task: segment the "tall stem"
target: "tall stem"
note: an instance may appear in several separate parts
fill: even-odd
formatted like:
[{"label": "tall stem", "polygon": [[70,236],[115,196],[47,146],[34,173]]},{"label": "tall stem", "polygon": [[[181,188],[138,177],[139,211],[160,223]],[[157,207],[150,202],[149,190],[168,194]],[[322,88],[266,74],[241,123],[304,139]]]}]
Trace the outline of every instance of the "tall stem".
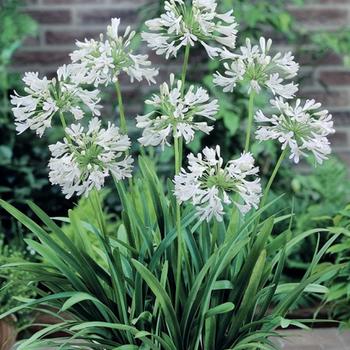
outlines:
[{"label": "tall stem", "polygon": [[268,199],[269,192],[276,176],[285,157],[288,150],[287,146],[282,152],[276,164],[272,174],[268,182],[264,191],[263,197],[260,204],[260,208],[262,208],[266,203],[267,197]]},{"label": "tall stem", "polygon": [[127,126],[126,122],[124,106],[123,102],[119,80],[117,80],[115,84],[116,91],[117,95],[119,112],[120,116],[120,126],[122,133],[127,133]]},{"label": "tall stem", "polygon": [[63,114],[62,111],[59,111],[60,120],[63,128],[64,130],[64,132],[67,127],[67,125]]},{"label": "tall stem", "polygon": [[[177,239],[178,245],[177,258],[176,281],[175,307],[176,312],[178,311],[180,298],[181,280],[181,274],[183,254],[183,241],[181,223],[181,211],[180,204],[177,200],[176,205],[176,221]],[[181,170],[182,165],[183,147],[183,142],[182,137],[175,136],[175,129],[174,131],[174,137],[175,159],[175,174],[179,174]],[[182,68],[181,81],[182,82],[181,89],[181,96],[184,97],[186,76],[188,67],[190,50],[190,44],[187,44],[185,51],[183,64]]]},{"label": "tall stem", "polygon": [[251,131],[253,122],[254,104],[255,96],[255,92],[251,92],[249,100],[248,111],[248,124],[246,133],[245,148],[245,152],[247,152],[249,151],[250,143]]},{"label": "tall stem", "polygon": [[[181,224],[181,211],[179,202],[177,200],[176,205],[176,220],[177,240],[178,244],[177,255],[176,281],[175,307],[175,310],[178,311],[179,303],[179,298],[181,286],[181,273],[182,265],[183,251],[182,253],[183,244]],[[181,162],[180,153],[181,155],[179,137],[174,137],[175,159],[175,174],[179,174],[181,167]]]},{"label": "tall stem", "polygon": [[66,130],[67,126],[64,115],[63,114],[61,110],[60,109],[59,113],[61,124],[64,130],[65,136],[66,136],[69,143],[71,143],[71,141],[72,141],[70,137],[67,133]]},{"label": "tall stem", "polygon": [[182,84],[181,91],[182,96],[184,95],[185,85],[187,71],[188,67],[190,50],[190,44],[187,44],[185,51],[184,58],[184,60],[182,68],[181,80]]}]

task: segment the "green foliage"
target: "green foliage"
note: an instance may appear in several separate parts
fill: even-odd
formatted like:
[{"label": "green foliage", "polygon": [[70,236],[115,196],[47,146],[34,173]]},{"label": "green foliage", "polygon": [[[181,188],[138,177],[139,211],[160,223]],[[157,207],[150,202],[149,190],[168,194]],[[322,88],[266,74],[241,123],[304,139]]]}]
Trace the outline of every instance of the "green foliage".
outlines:
[{"label": "green foliage", "polygon": [[[10,64],[11,57],[21,44],[25,38],[35,34],[37,29],[36,23],[30,16],[18,11],[18,7],[21,2],[17,0],[3,0],[0,6],[0,67],[3,69]],[[5,85],[4,91],[6,89]]]},{"label": "green foliage", "polygon": [[[287,208],[294,202],[294,213],[296,218],[293,222],[293,226],[296,231],[300,232],[317,227],[319,221],[323,216],[331,217],[339,212],[350,200],[350,190],[347,166],[336,158],[332,158],[324,162],[321,167],[312,168],[311,161],[309,165],[313,171],[311,173],[308,168],[306,173],[296,173],[289,168],[285,168],[281,173],[274,189],[275,193],[272,197],[280,195],[285,192],[286,188],[290,188],[291,192],[289,196],[285,196],[282,200]],[[276,207],[271,210],[276,210]]]},{"label": "green foliage", "polygon": [[[16,135],[12,114],[9,107],[9,95],[13,88],[20,91],[18,74],[8,72],[12,56],[27,37],[35,35],[37,26],[33,19],[19,10],[20,0],[3,0],[0,6],[0,132],[1,136],[0,145],[0,198],[13,201],[22,205],[29,198],[35,199],[40,205],[45,205],[57,214],[63,212],[62,208],[68,207],[69,203],[62,201],[62,196],[48,184],[47,175],[47,164],[48,156],[47,141],[39,139],[33,144],[33,134]],[[17,235],[16,226],[5,217],[0,216],[0,228],[8,237]]]},{"label": "green foliage", "polygon": [[[76,226],[74,220],[77,220],[87,222],[94,226],[98,225],[97,219],[90,202],[86,197],[81,198],[73,209],[69,210],[69,219],[63,222],[61,229],[75,244],[85,243],[81,247],[95,260],[99,260],[98,245],[98,239],[95,234],[90,231],[84,232],[84,238],[82,242],[81,236],[77,234]],[[114,234],[124,229],[120,222],[115,215],[109,214],[105,211],[103,213],[103,220],[106,224],[106,231],[109,236],[113,237]],[[104,203],[109,193],[109,190],[101,190],[100,195],[102,203]]]},{"label": "green foliage", "polygon": [[[97,224],[75,217],[69,217],[76,237],[80,237],[81,243],[75,242],[62,231],[60,227],[33,203],[28,203],[42,225],[36,223],[8,203],[1,201],[1,206],[33,233],[36,239],[26,239],[27,244],[41,256],[45,262],[19,264],[16,268],[34,273],[36,277],[28,280],[42,283],[40,297],[5,312],[1,317],[26,308],[54,309],[61,320],[58,324],[48,326],[20,344],[19,349],[27,350],[42,347],[69,349],[75,344],[81,349],[142,349],[188,350],[193,349],[276,349],[270,338],[277,335],[276,328],[289,326],[306,327],[300,320],[289,320],[287,316],[288,311],[304,293],[327,293],[327,288],[322,286],[330,274],[336,273],[340,268],[337,264],[318,271],[317,267],[324,254],[341,233],[329,229],[330,238],[323,247],[316,251],[302,280],[291,284],[280,282],[286,257],[300,241],[318,231],[304,232],[298,236],[287,229],[274,238],[271,233],[275,225],[284,220],[288,220],[290,215],[271,217],[257,225],[257,220],[266,208],[259,210],[240,224],[228,227],[228,223],[197,223],[192,206],[184,210],[181,221],[186,254],[181,269],[181,283],[176,284],[177,264],[177,236],[174,213],[176,204],[172,195],[173,185],[169,182],[166,194],[150,160],[143,157],[139,159],[140,173],[127,190],[124,184],[116,184],[123,207],[122,216],[123,231],[119,230],[112,235],[106,233],[105,218],[96,192],[90,198]],[[95,260],[83,247],[87,231],[96,236],[101,261]],[[61,331],[71,336],[63,343],[49,338],[50,334]],[[176,300],[177,288],[180,296]]]},{"label": "green foliage", "polygon": [[[330,316],[335,319],[342,321],[344,325],[348,328],[350,327],[350,206],[349,204],[332,217],[324,217],[323,219],[325,223],[333,227],[342,231],[343,233],[335,245],[329,248],[328,253],[332,255],[335,263],[344,265],[344,266],[329,283],[329,293],[325,301],[326,308],[330,310]],[[323,266],[327,267],[330,264],[325,263]]]},{"label": "green foliage", "polygon": [[312,35],[312,42],[317,46],[319,50],[323,53],[333,52],[339,55],[344,57],[344,62],[348,67],[350,64],[350,30],[347,28],[343,28],[334,32],[324,32],[316,33]]},{"label": "green foliage", "polygon": [[[10,247],[4,243],[3,237],[0,242],[0,312],[3,313],[21,304],[20,298],[21,299],[35,298],[36,294],[34,290],[34,286],[23,282],[30,280],[32,276],[30,272],[19,270],[21,269],[13,269],[10,267],[5,267],[8,265],[28,262],[28,253],[24,251],[22,247],[17,247],[13,245]],[[20,310],[16,313],[11,315],[13,320],[18,328],[22,327],[30,321],[31,311],[29,310]]]}]

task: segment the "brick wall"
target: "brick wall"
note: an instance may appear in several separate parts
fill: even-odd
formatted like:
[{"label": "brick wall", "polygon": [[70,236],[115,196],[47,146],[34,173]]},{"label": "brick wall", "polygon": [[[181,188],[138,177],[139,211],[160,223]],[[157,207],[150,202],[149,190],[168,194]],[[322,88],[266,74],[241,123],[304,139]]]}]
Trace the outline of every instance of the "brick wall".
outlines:
[{"label": "brick wall", "polygon": [[[97,37],[100,32],[104,32],[111,17],[122,17],[122,24],[138,24],[138,10],[149,0],[26,0],[26,11],[40,23],[39,36],[28,40],[23,48],[16,54],[14,62],[14,69],[21,72],[31,70],[39,71],[45,74],[50,74],[55,71],[58,65],[68,61],[68,53],[72,51],[76,38],[81,40],[87,37]],[[350,69],[343,66],[342,58],[334,54],[328,54],[310,67],[306,65],[310,63],[310,59],[306,56],[299,57],[299,61],[303,66],[303,72],[311,77],[306,82],[301,92],[303,96],[313,97],[320,101],[333,112],[338,133],[332,137],[333,148],[350,166]],[[290,9],[302,26],[311,31],[316,31],[320,28],[334,30],[350,25],[350,0],[307,0],[307,5],[301,8],[291,6]],[[126,105],[130,113],[136,113],[140,111],[143,92],[146,87],[142,84],[135,84],[131,86],[126,86],[127,99],[133,102]],[[164,68],[160,80],[166,76],[165,72],[176,68],[165,64],[160,58],[152,54],[151,57],[154,62]],[[287,6],[289,1],[285,0]]]}]

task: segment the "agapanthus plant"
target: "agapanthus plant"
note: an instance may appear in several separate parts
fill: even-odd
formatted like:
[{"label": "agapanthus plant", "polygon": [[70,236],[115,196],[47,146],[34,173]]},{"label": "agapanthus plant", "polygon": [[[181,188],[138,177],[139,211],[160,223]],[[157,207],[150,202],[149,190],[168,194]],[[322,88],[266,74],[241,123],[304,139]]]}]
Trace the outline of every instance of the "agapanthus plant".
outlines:
[{"label": "agapanthus plant", "polygon": [[252,45],[249,38],[246,39],[246,45],[240,48],[241,54],[235,53],[226,49],[221,54],[221,58],[226,61],[224,64],[225,72],[224,76],[218,72],[214,76],[214,84],[222,87],[224,92],[232,92],[238,83],[244,81],[249,83],[248,94],[254,93],[259,94],[263,88],[270,90],[274,94],[288,99],[293,98],[298,90],[298,85],[293,82],[283,84],[285,80],[290,80],[297,75],[299,68],[299,64],[294,61],[294,57],[291,52],[283,54],[279,52],[272,56],[269,55],[272,44],[272,40],[261,37],[258,45]]},{"label": "agapanthus plant", "polygon": [[[20,264],[12,268],[26,269],[36,276],[27,282],[38,286],[38,297],[0,315],[4,317],[26,308],[40,310],[58,318],[57,324],[45,326],[31,337],[19,343],[18,350],[49,348],[55,349],[231,350],[262,349],[271,350],[279,347],[270,340],[277,335],[277,327],[305,326],[301,320],[288,320],[288,312],[304,292],[328,293],[322,284],[342,267],[335,264],[322,269],[317,268],[322,256],[337,238],[341,231],[332,229],[313,230],[294,237],[290,230],[271,235],[276,223],[294,217],[281,208],[281,213],[262,219],[267,207],[274,203],[269,202],[269,191],[287,151],[291,151],[292,159],[310,150],[320,163],[330,152],[327,137],[333,130],[331,118],[326,111],[319,112],[319,104],[308,100],[304,105],[297,101],[293,108],[281,99],[274,100],[279,113],[268,118],[262,111],[256,114],[257,140],[275,139],[282,144],[281,156],[265,187],[259,176],[250,147],[253,124],[254,99],[250,98],[250,115],[244,151],[237,148],[237,156],[224,163],[219,147],[205,148],[198,155],[189,154],[187,168],[182,166],[184,143],[190,143],[197,131],[209,133],[215,125],[218,103],[202,87],[186,86],[189,49],[195,41],[201,41],[212,58],[218,54],[229,56],[229,50],[233,50],[236,25],[231,13],[220,15],[216,13],[216,0],[193,0],[191,4],[180,0],[166,1],[166,14],[159,19],[147,23],[154,32],[145,36],[160,53],[175,55],[179,48],[187,46],[180,80],[171,75],[170,82],[160,85],[160,93],[145,102],[153,107],[152,113],[137,117],[137,126],[142,129],[141,155],[132,174],[131,142],[126,134],[125,117],[118,75],[130,69],[130,52],[123,51],[129,47],[129,30],[122,39],[118,35],[119,20],[112,20],[112,25],[107,29],[107,41],[87,41],[71,56],[75,62],[69,67],[77,72],[70,76],[78,92],[88,80],[99,85],[110,81],[117,82],[117,101],[120,112],[121,130],[110,122],[104,127],[104,120],[92,116],[97,113],[75,113],[81,123],[67,126],[66,115],[71,109],[60,111],[65,138],[50,146],[52,157],[49,163],[51,182],[60,186],[67,197],[86,195],[95,216],[90,223],[70,212],[67,218],[50,218],[36,204],[28,203],[43,225],[27,217],[10,204],[0,200],[2,206],[34,234],[35,240],[27,240],[28,245],[43,258],[38,263]],[[257,78],[249,75],[250,69],[265,68],[264,74],[286,74],[285,79],[296,75],[297,66],[289,55],[278,54],[272,59],[267,54],[270,43],[262,40],[260,48],[247,46],[240,59],[252,90],[275,76]],[[287,255],[300,241],[318,231],[330,233],[330,239],[315,253],[300,283],[281,283],[281,276]],[[98,191],[103,187],[107,176],[113,177],[117,195],[121,201],[120,220],[112,226],[119,228],[111,236]],[[36,75],[28,96],[28,110],[25,111],[31,120],[52,105],[51,82],[37,79]],[[165,180],[158,176],[154,160],[148,156],[148,147],[174,146],[174,174]],[[92,256],[84,234],[95,235],[98,244]],[[72,226],[73,237],[66,235],[59,226],[60,219]],[[41,131],[51,117],[41,117],[35,127]],[[227,48],[207,47],[207,41],[219,43]],[[65,334],[65,340],[52,337],[57,332]],[[137,67],[139,78],[144,76],[143,68]],[[14,113],[20,108],[15,102]]]},{"label": "agapanthus plant", "polygon": [[[180,174],[175,176],[175,194],[180,202],[191,201],[196,208],[200,216],[200,220],[205,220],[210,221],[214,216],[216,220],[221,221],[224,214],[224,204],[230,204],[231,200],[229,196],[230,193],[237,193],[239,197],[234,203],[243,214],[247,213],[252,207],[256,208],[258,207],[261,191],[260,179],[256,177],[258,172],[258,168],[254,166],[254,159],[250,153],[243,153],[239,159],[230,160],[224,167],[220,152],[220,148],[218,145],[215,149],[205,148],[202,153],[195,156],[191,153],[188,157],[188,163],[189,172],[186,172],[183,168]],[[249,177],[255,177],[252,181]],[[243,204],[239,203],[242,199]]]},{"label": "agapanthus plant", "polygon": [[133,159],[127,153],[130,147],[130,141],[127,135],[120,134],[119,128],[109,123],[106,129],[101,128],[101,120],[94,118],[90,120],[87,130],[79,124],[72,125],[65,130],[66,136],[63,141],[49,146],[52,156],[49,162],[49,178],[52,184],[56,184],[60,185],[64,194],[69,198],[74,194],[87,196],[92,189],[100,190],[104,186],[105,178],[111,175],[118,181],[125,178],[131,177]]},{"label": "agapanthus plant", "polygon": [[156,51],[158,55],[165,55],[167,59],[171,56],[176,56],[179,50],[183,47],[189,47],[193,46],[198,42],[204,47],[210,58],[217,57],[224,47],[231,49],[235,48],[237,29],[237,24],[232,10],[222,14],[217,12],[217,2],[214,0],[194,0],[191,2],[184,0],[170,0],[165,2],[165,13],[158,18],[153,19],[146,22],[149,32],[142,32],[142,38],[147,42],[149,47]]},{"label": "agapanthus plant", "polygon": [[322,105],[314,100],[307,100],[303,105],[300,99],[296,100],[295,105],[291,106],[288,102],[283,101],[283,99],[279,98],[271,101],[272,106],[277,110],[277,113],[267,117],[260,109],[255,116],[255,121],[259,124],[256,133],[256,139],[261,141],[270,140],[278,140],[282,145],[282,150],[290,150],[290,157],[295,163],[299,162],[300,156],[306,156],[308,151],[314,155],[317,162],[321,164],[331,152],[330,143],[327,138],[331,134],[335,132],[333,125],[332,117],[327,110],[319,110]]},{"label": "agapanthus plant", "polygon": [[136,126],[143,129],[142,136],[138,141],[145,146],[155,146],[169,144],[168,140],[170,135],[176,138],[182,137],[187,144],[194,139],[195,131],[200,131],[209,134],[213,127],[208,125],[207,122],[202,120],[208,119],[211,121],[215,121],[215,115],[219,108],[217,99],[209,102],[209,95],[207,91],[201,87],[196,88],[191,85],[186,92],[181,80],[175,81],[175,77],[171,73],[170,80],[170,85],[163,83],[160,87],[160,95],[154,94],[151,99],[145,102],[155,110],[143,116],[136,117],[137,122]]},{"label": "agapanthus plant", "polygon": [[42,136],[46,129],[51,127],[52,119],[55,115],[59,115],[61,119],[63,114],[68,113],[72,114],[76,120],[82,119],[84,115],[83,106],[85,105],[92,114],[99,116],[101,106],[99,105],[100,99],[98,90],[88,90],[80,85],[84,77],[84,73],[75,65],[64,65],[57,70],[57,77],[50,80],[46,77],[40,79],[38,73],[26,73],[23,79],[25,86],[24,90],[27,95],[21,96],[16,92],[11,97],[11,102],[14,106],[13,111],[17,131],[21,133],[28,129],[35,130],[38,135]]},{"label": "agapanthus plant", "polygon": [[232,92],[238,83],[247,83],[249,87],[248,90],[249,97],[247,134],[245,147],[245,151],[248,151],[250,143],[250,137],[253,120],[255,96],[261,92],[263,88],[269,91],[274,95],[280,96],[286,99],[292,99],[298,90],[298,85],[293,82],[285,83],[285,80],[290,80],[296,77],[299,70],[299,64],[295,62],[293,54],[290,52],[283,54],[279,52],[272,56],[269,55],[272,44],[272,40],[261,37],[259,41],[259,45],[252,45],[249,38],[246,39],[246,45],[240,48],[240,54],[224,49],[221,54],[221,58],[225,61],[223,65],[225,69],[225,76],[218,72],[215,73],[213,79],[214,84],[222,88],[224,92]]},{"label": "agapanthus plant", "polygon": [[158,74],[158,70],[152,67],[147,55],[135,54],[131,47],[131,42],[136,33],[128,26],[122,36],[119,32],[120,22],[120,18],[112,18],[111,23],[107,28],[106,37],[101,33],[99,40],[87,39],[83,42],[77,41],[76,44],[78,49],[71,53],[72,62],[78,65],[84,72],[84,79],[86,83],[93,84],[97,87],[101,84],[107,85],[113,82],[118,82],[120,73],[124,72],[130,77],[131,83],[135,80],[140,82],[144,79],[150,83],[155,83],[155,78]]},{"label": "agapanthus plant", "polygon": [[99,40],[87,39],[83,42],[77,41],[76,44],[78,48],[70,56],[74,65],[78,66],[83,73],[83,82],[89,84],[93,84],[97,87],[100,85],[108,85],[112,83],[115,85],[118,101],[121,128],[123,132],[127,131],[124,108],[122,101],[122,94],[120,84],[120,74],[124,72],[129,76],[131,82],[145,80],[150,84],[156,82],[155,78],[158,74],[158,69],[152,67],[147,55],[143,54],[135,54],[131,46],[135,33],[128,25],[123,35],[119,34],[120,18],[111,18],[111,24],[107,28],[106,37],[101,32]]}]

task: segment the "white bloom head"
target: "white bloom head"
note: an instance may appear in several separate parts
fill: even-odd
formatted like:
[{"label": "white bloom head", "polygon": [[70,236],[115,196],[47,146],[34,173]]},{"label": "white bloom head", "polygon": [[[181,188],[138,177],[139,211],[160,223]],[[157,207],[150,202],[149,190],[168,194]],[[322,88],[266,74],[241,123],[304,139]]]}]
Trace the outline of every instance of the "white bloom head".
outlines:
[{"label": "white bloom head", "polygon": [[321,164],[331,152],[330,144],[327,138],[329,134],[334,133],[332,117],[327,110],[320,110],[321,104],[314,101],[316,100],[307,100],[303,105],[299,98],[293,106],[285,102],[280,98],[270,101],[277,112],[271,116],[266,116],[261,110],[256,113],[255,120],[260,124],[256,132],[256,138],[261,141],[277,139],[282,145],[283,150],[289,147],[290,151],[290,159],[293,159],[295,163],[299,162],[300,156],[307,156],[307,151],[312,152],[315,157],[317,162]]},{"label": "white bloom head", "polygon": [[250,39],[246,39],[246,46],[241,47],[241,54],[235,54],[227,50],[221,52],[222,59],[227,60],[224,64],[225,71],[224,75],[218,72],[214,73],[214,84],[223,88],[223,92],[232,92],[235,87],[239,82],[244,81],[249,83],[249,93],[253,92],[258,93],[264,88],[270,90],[275,95],[288,99],[293,98],[298,90],[298,86],[292,82],[286,83],[283,82],[296,76],[300,66],[295,62],[291,52],[284,54],[278,53],[274,56],[269,55],[272,43],[271,39],[260,38],[260,45],[256,45],[252,46]]},{"label": "white bloom head", "polygon": [[90,39],[83,42],[77,41],[76,44],[78,49],[71,53],[71,58],[73,62],[80,66],[84,74],[84,82],[90,84],[97,86],[101,84],[107,85],[112,82],[116,82],[119,78],[120,73],[124,72],[129,75],[131,82],[145,80],[149,83],[155,83],[155,78],[158,74],[158,70],[151,67],[151,63],[148,59],[147,55],[134,54],[130,46],[132,40],[136,33],[130,30],[130,27],[127,27],[123,35],[119,34],[120,19],[114,17],[107,28],[106,39],[102,33],[99,40]]},{"label": "white bloom head", "polygon": [[25,87],[26,96],[20,96],[16,91],[11,97],[11,102],[14,107],[12,108],[14,115],[17,132],[21,133],[27,129],[35,130],[38,135],[42,136],[46,128],[50,128],[53,116],[60,112],[65,114],[70,113],[77,120],[82,118],[84,114],[82,107],[85,106],[94,115],[100,115],[99,94],[98,90],[91,90],[83,89],[79,84],[82,77],[81,71],[74,65],[64,65],[57,70],[57,77],[50,80],[45,77],[41,80],[37,73],[26,73],[23,79]]},{"label": "white bloom head", "polygon": [[154,111],[143,116],[137,116],[137,127],[143,129],[142,137],[138,141],[145,146],[155,146],[168,144],[167,139],[171,136],[178,137],[182,136],[186,143],[192,142],[196,129],[207,134],[213,129],[206,121],[200,121],[204,119],[214,120],[217,112],[219,108],[216,100],[209,101],[209,96],[206,90],[200,87],[196,88],[192,86],[182,95],[182,84],[181,80],[175,81],[173,73],[170,77],[170,85],[163,83],[160,87],[160,94],[154,94],[152,98],[145,103],[154,107]]},{"label": "white bloom head", "polygon": [[254,159],[250,153],[243,153],[240,158],[229,161],[224,167],[223,160],[220,155],[220,147],[213,149],[207,147],[195,157],[192,153],[188,157],[188,171],[182,169],[180,174],[175,177],[175,195],[180,202],[190,201],[196,207],[201,219],[209,221],[213,216],[220,222],[224,214],[224,204],[229,204],[233,202],[230,196],[235,193],[239,195],[239,199],[233,203],[244,214],[248,212],[252,207],[257,208],[261,197],[261,189],[260,180],[257,176],[258,168],[254,166]]},{"label": "white bloom head", "polygon": [[232,10],[226,13],[222,14],[217,13],[217,1],[213,0],[193,0],[191,5],[187,5],[183,0],[170,0],[165,2],[165,13],[158,18],[150,20],[146,22],[149,32],[142,32],[142,38],[147,42],[149,47],[156,51],[159,56],[165,54],[166,58],[170,56],[176,56],[181,47],[189,45],[193,46],[198,42],[204,47],[210,57],[215,57],[219,55],[222,46],[232,49],[235,48],[237,29],[237,24],[233,15]]},{"label": "white bloom head", "polygon": [[130,145],[130,141],[127,135],[120,134],[119,129],[110,122],[106,128],[101,128],[101,121],[96,118],[91,119],[87,128],[82,127],[80,124],[75,124],[66,129],[67,138],[63,141],[49,146],[52,156],[49,162],[49,178],[52,184],[56,184],[60,185],[64,194],[69,198],[74,194],[81,195],[87,195],[94,188],[99,189],[103,187],[105,178],[111,175],[118,181],[131,176],[133,159],[127,155]]}]

